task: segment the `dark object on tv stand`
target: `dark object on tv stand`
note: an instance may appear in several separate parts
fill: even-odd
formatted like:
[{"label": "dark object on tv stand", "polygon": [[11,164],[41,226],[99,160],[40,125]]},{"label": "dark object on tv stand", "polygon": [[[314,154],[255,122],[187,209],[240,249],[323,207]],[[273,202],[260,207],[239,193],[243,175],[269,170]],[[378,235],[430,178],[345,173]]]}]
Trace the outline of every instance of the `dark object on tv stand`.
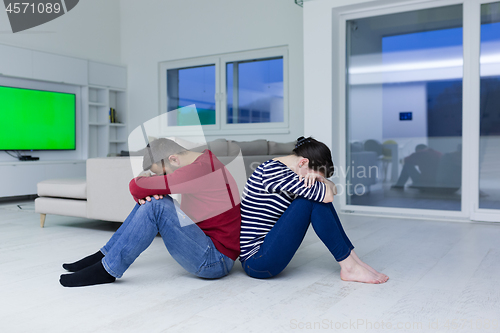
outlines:
[{"label": "dark object on tv stand", "polygon": [[142,149],[138,151],[128,151],[122,150],[119,155],[120,156],[143,156],[144,154],[144,149]]},{"label": "dark object on tv stand", "polygon": [[34,161],[39,160],[39,157],[33,157],[30,155],[21,155],[18,157],[20,161]]}]

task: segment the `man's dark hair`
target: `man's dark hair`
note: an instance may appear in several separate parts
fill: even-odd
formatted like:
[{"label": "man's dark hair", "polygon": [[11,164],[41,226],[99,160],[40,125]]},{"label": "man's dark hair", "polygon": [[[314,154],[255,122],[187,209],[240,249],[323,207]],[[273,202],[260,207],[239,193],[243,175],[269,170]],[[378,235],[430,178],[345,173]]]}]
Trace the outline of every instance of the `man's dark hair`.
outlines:
[{"label": "man's dark hair", "polygon": [[325,144],[316,140],[311,137],[306,138],[302,137],[298,137],[296,145],[293,151],[294,155],[303,157],[309,159],[309,163],[308,166],[309,168],[322,173],[328,178],[334,174],[334,165],[332,161],[331,151]]},{"label": "man's dark hair", "polygon": [[161,162],[163,160],[165,164],[169,164],[169,156],[176,154],[181,154],[186,152],[187,150],[174,141],[164,138],[160,138],[150,142],[144,150],[143,167],[144,170],[149,170],[153,164],[158,163],[156,164],[162,165]]}]

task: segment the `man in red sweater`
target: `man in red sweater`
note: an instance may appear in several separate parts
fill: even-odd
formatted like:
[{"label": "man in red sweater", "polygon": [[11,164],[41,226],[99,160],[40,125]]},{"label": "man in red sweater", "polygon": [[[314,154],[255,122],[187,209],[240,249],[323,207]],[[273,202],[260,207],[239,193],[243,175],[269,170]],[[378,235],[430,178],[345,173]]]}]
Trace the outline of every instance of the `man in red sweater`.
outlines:
[{"label": "man in red sweater", "polygon": [[[120,278],[137,257],[148,247],[159,231],[169,252],[176,261],[189,272],[202,278],[219,278],[228,274],[239,254],[239,237],[241,221],[239,192],[235,181],[225,167],[213,154],[210,150],[205,150],[201,153],[187,150],[171,140],[159,139],[151,142],[145,150],[143,164],[144,172],[129,183],[130,191],[137,204],[122,225],[101,250],[76,262],[62,265],[67,270],[75,273],[61,275],[60,282],[63,286],[70,287],[84,286],[114,282],[116,278]],[[180,207],[168,194],[182,194]]]},{"label": "man in red sweater", "polygon": [[438,168],[442,155],[443,154],[423,144],[418,144],[415,149],[415,152],[405,158],[403,168],[396,184],[391,187],[392,189],[403,190],[406,182],[411,178],[413,183],[411,187],[422,188],[429,188],[436,187],[436,179]]}]

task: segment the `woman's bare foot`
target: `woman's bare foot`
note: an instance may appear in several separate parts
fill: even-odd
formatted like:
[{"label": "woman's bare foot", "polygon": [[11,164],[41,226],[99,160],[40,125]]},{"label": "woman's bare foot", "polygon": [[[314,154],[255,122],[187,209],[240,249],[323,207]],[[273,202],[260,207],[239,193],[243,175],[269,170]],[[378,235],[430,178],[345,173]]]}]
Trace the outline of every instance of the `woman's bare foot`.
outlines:
[{"label": "woman's bare foot", "polygon": [[378,284],[386,282],[389,278],[379,273],[378,274],[373,272],[357,262],[351,254],[349,257],[338,263],[341,265],[341,269],[340,276],[342,280],[347,281],[361,282],[365,283]]},{"label": "woman's bare foot", "polygon": [[386,282],[389,278],[388,276],[375,270],[375,269],[370,266],[362,261],[352,249],[351,254],[351,255],[355,260],[357,262],[362,266],[369,270],[370,271],[378,275],[385,281],[382,282]]}]

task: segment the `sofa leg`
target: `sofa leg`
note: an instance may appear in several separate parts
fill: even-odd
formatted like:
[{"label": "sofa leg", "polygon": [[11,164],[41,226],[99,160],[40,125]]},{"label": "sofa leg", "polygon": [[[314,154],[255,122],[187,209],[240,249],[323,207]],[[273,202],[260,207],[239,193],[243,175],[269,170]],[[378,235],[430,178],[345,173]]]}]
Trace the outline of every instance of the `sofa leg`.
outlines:
[{"label": "sofa leg", "polygon": [[46,215],[47,214],[40,214],[40,223],[42,229],[44,226]]}]

